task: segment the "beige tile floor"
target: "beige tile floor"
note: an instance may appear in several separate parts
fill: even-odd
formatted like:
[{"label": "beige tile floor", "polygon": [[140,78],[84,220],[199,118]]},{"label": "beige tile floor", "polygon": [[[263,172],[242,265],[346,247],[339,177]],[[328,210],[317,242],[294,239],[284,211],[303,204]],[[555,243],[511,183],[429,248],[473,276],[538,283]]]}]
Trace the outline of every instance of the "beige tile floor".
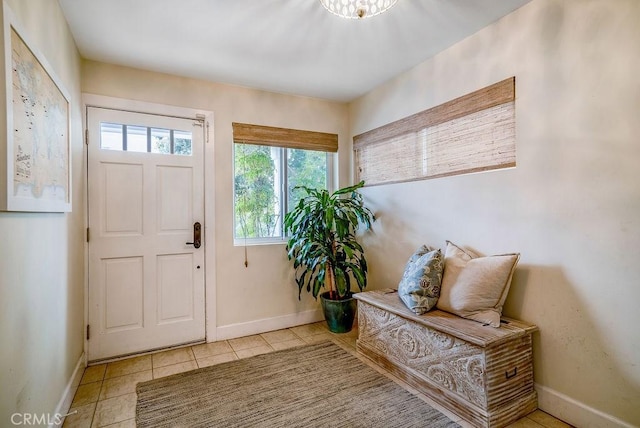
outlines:
[{"label": "beige tile floor", "polygon": [[[71,406],[70,412],[76,412],[65,419],[63,427],[103,427],[116,428],[135,427],[136,383],[225,362],[320,341],[331,340],[357,356],[355,352],[355,343],[357,336],[357,328],[346,334],[334,334],[328,331],[326,323],[320,322],[251,336],[170,350],[131,358],[115,362],[91,366],[86,368]],[[568,425],[539,410],[514,423],[508,428],[568,428]],[[404,387],[466,428],[470,425],[395,378],[389,376]],[[376,370],[381,370],[359,357]]]}]

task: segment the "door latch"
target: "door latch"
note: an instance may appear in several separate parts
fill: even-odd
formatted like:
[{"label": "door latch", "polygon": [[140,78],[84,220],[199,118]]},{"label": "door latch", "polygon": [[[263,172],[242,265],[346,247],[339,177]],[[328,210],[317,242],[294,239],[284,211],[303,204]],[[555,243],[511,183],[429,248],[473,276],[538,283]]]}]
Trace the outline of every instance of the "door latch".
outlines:
[{"label": "door latch", "polygon": [[201,244],[201,225],[199,222],[195,222],[193,228],[193,242],[188,242],[185,244],[189,245],[193,245],[196,249],[200,248]]}]

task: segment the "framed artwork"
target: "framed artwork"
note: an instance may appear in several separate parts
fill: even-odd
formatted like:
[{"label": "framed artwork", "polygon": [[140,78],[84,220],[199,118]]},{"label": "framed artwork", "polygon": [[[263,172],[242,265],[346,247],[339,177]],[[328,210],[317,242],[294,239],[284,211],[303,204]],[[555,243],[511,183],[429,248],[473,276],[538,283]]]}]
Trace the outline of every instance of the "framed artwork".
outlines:
[{"label": "framed artwork", "polygon": [[67,212],[72,210],[71,197],[70,104],[68,93],[44,57],[29,40],[27,34],[21,29],[9,7],[3,2],[3,23],[6,112],[6,149],[0,157],[0,169],[4,169],[0,175],[0,209],[6,211]]}]

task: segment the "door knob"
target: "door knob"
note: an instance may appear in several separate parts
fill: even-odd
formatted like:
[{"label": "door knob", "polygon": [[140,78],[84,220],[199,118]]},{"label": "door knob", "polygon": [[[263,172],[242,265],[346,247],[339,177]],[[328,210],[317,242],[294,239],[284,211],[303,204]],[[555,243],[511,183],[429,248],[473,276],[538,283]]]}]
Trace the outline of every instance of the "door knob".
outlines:
[{"label": "door knob", "polygon": [[193,245],[196,249],[201,247],[201,225],[199,222],[195,222],[193,228],[193,242],[188,242],[185,244],[189,245]]}]

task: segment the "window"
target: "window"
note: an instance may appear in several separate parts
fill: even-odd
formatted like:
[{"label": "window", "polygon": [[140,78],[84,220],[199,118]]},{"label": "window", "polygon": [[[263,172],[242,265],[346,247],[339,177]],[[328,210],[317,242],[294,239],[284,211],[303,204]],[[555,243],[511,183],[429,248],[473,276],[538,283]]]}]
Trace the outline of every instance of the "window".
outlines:
[{"label": "window", "polygon": [[155,128],[151,127],[101,122],[100,145],[101,149],[134,152],[147,152],[152,153],[181,155],[192,156],[192,133],[187,131],[168,129]]},{"label": "window", "polygon": [[418,180],[511,167],[515,166],[516,159],[515,120],[515,79],[513,77],[429,109],[353,137],[356,181],[364,180],[369,185]]},{"label": "window", "polygon": [[[300,144],[298,132],[308,132],[239,124],[234,124],[234,237],[240,243],[265,243],[284,240],[283,231],[283,217],[300,199],[304,195],[304,191],[295,187],[302,186],[321,188],[330,188],[332,156],[324,146],[309,144]],[[245,134],[246,129],[251,129],[251,135],[255,137],[256,131],[272,130],[287,131],[282,135],[283,141],[262,135],[257,139]],[[337,151],[337,135],[330,134],[335,141],[335,148]],[[240,125],[252,127],[240,129]]]}]

